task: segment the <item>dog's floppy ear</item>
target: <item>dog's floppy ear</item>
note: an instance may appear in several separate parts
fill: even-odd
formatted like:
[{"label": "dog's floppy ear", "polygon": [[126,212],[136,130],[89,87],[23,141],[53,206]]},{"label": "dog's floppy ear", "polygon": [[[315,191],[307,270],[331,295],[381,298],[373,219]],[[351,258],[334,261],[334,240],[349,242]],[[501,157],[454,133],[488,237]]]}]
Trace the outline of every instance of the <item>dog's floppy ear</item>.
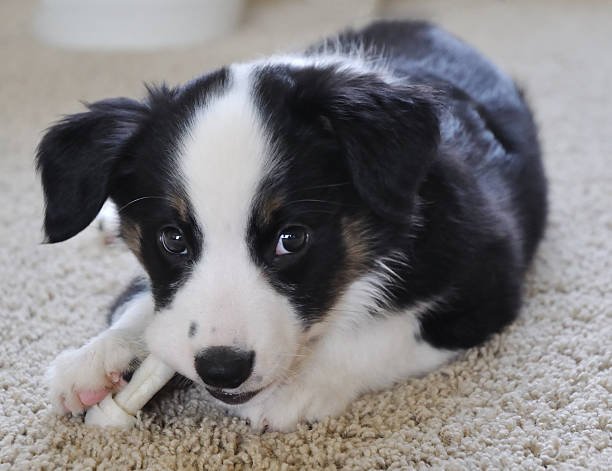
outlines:
[{"label": "dog's floppy ear", "polygon": [[44,228],[46,233],[46,240],[51,243],[65,240],[75,235],[88,226],[98,213],[108,195],[109,183],[113,171],[122,154],[125,144],[135,131],[147,110],[146,106],[139,102],[125,98],[114,98],[100,101],[87,105],[88,111],[67,116],[48,130],[39,145],[37,151],[37,167],[41,175],[46,204]]},{"label": "dog's floppy ear", "polygon": [[372,73],[357,73],[332,69],[303,69],[296,71],[296,94],[303,107],[302,112],[310,113],[315,112],[322,116],[328,129],[333,132],[340,145],[357,191],[374,212],[387,219],[399,222],[406,221],[410,217],[418,188],[437,152],[440,131],[433,91],[426,87],[389,82]]}]

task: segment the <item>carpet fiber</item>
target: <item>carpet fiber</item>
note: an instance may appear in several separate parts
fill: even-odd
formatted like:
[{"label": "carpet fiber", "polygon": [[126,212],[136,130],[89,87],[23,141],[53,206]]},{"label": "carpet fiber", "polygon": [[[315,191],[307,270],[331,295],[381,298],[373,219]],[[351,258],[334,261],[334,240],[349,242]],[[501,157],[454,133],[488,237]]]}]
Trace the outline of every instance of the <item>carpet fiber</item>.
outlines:
[{"label": "carpet fiber", "polygon": [[343,415],[288,434],[253,435],[243,421],[219,414],[195,389],[170,394],[144,411],[136,428],[127,432],[86,429],[79,419],[52,416],[42,375],[49,362],[64,348],[77,346],[102,329],[106,307],[138,267],[122,246],[104,247],[91,227],[71,241],[53,246],[40,246],[41,198],[31,159],[42,130],[62,113],[80,111],[79,101],[119,95],[142,96],[141,81],[178,83],[212,67],[301,44],[333,30],[346,21],[338,10],[327,16],[290,2],[261,1],[232,38],[182,50],[150,53],[78,53],[46,48],[29,35],[29,15],[35,4],[31,1],[1,0],[0,11],[0,469],[196,469],[293,469],[522,468],[565,468],[608,469],[611,463],[612,251],[612,53],[612,3],[604,1],[496,2],[489,1],[385,2],[384,15],[416,14],[434,19],[478,46],[521,81],[532,101],[541,130],[550,182],[551,217],[547,235],[527,280],[525,304],[519,319],[512,327],[438,372],[397,385],[394,389],[360,398]]}]

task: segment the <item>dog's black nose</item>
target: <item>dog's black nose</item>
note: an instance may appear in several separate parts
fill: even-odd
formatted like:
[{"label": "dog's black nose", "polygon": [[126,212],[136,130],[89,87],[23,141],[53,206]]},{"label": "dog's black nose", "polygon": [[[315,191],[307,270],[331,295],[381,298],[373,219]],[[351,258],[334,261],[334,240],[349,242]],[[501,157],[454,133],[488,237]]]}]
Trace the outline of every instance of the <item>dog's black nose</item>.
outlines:
[{"label": "dog's black nose", "polygon": [[235,388],[242,384],[249,376],[253,368],[255,353],[254,351],[246,351],[230,347],[220,346],[210,347],[198,353],[195,358],[195,367],[198,374],[207,386],[219,388]]}]

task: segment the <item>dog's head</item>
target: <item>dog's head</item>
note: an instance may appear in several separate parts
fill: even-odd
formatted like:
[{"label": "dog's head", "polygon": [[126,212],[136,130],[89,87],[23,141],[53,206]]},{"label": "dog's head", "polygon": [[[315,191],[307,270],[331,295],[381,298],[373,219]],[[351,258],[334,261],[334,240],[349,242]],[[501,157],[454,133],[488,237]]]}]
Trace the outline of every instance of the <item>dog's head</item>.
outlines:
[{"label": "dog's head", "polygon": [[46,198],[45,230],[49,242],[58,242],[74,236],[92,221],[108,197],[119,207],[122,236],[150,276],[156,307],[155,318],[145,334],[149,348],[183,375],[207,385],[214,396],[227,403],[243,403],[257,391],[281,379],[304,357],[304,351],[336,321],[365,317],[382,308],[394,271],[381,262],[409,237],[418,187],[436,153],[439,130],[433,102],[427,90],[395,83],[377,74],[332,64],[322,66],[271,63],[232,66],[205,76],[177,89],[153,88],[144,102],[121,98],[92,103],[84,113],[69,116],[49,130],[38,148],[38,163]]}]

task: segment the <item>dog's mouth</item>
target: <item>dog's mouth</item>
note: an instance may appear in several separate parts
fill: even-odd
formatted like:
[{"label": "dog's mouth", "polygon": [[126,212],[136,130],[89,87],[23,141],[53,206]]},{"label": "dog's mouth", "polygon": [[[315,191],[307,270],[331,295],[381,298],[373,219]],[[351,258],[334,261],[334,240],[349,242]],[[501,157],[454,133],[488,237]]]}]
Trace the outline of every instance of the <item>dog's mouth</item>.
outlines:
[{"label": "dog's mouth", "polygon": [[261,391],[260,389],[254,391],[250,391],[237,393],[232,393],[219,389],[215,389],[206,387],[206,390],[216,399],[226,404],[233,405],[237,405],[245,403],[251,399]]}]

